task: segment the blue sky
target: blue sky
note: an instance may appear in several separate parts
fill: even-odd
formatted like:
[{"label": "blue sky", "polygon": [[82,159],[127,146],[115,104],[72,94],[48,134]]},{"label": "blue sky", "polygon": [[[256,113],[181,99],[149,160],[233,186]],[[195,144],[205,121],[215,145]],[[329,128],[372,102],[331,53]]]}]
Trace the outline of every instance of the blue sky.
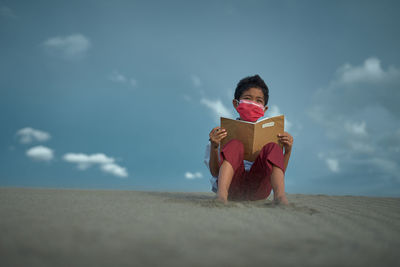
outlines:
[{"label": "blue sky", "polygon": [[210,191],[209,174],[203,162],[209,131],[218,124],[220,115],[236,117],[231,102],[237,82],[244,77],[258,73],[270,88],[269,109],[265,116],[284,114],[287,120],[286,129],[294,138],[293,151],[286,174],[286,191],[290,193],[393,196],[400,196],[400,109],[397,104],[400,100],[400,46],[398,10],[400,5],[395,1],[91,1],[2,1],[0,7],[0,186],[17,186],[182,191]]}]

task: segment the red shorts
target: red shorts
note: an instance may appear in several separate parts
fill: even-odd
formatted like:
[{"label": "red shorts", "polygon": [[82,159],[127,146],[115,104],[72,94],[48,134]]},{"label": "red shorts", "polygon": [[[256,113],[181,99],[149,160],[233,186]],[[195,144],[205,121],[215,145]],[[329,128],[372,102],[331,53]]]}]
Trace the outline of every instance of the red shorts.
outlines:
[{"label": "red shorts", "polygon": [[283,150],[278,144],[271,142],[265,145],[264,146],[255,160],[249,171],[245,171],[243,160],[244,150],[243,144],[238,140],[234,139],[226,143],[220,152],[220,159],[221,157],[220,166],[225,159],[231,164],[234,170],[234,175],[228,191],[228,200],[256,200],[265,199],[270,195],[272,188],[271,181],[272,165],[279,167],[284,173],[284,163]]}]

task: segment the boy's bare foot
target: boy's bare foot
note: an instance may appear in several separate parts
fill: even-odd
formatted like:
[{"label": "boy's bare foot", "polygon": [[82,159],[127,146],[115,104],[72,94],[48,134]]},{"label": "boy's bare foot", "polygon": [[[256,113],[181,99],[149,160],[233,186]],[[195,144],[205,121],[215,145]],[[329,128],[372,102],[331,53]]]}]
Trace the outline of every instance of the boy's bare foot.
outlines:
[{"label": "boy's bare foot", "polygon": [[217,196],[216,200],[224,204],[227,204],[228,202],[228,192],[223,190],[221,190],[217,192]]},{"label": "boy's bare foot", "polygon": [[228,204],[228,202],[227,198],[221,196],[217,196],[216,200],[219,202],[223,203],[224,204]]},{"label": "boy's bare foot", "polygon": [[281,196],[274,198],[274,204],[279,205],[283,205],[288,206],[289,204],[288,200],[287,200],[286,196]]}]

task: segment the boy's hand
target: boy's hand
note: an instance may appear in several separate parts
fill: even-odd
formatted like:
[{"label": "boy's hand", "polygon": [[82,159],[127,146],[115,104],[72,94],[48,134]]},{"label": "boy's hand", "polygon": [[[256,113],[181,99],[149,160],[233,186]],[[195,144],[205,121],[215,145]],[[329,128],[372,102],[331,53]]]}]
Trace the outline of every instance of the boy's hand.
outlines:
[{"label": "boy's hand", "polygon": [[227,136],[227,132],[224,128],[218,127],[214,127],[216,128],[213,128],[209,135],[211,143],[213,147],[214,148],[218,148],[219,144],[220,144],[221,140]]},{"label": "boy's hand", "polygon": [[284,134],[278,134],[279,142],[281,142],[283,145],[285,149],[285,153],[291,151],[293,143],[293,137],[287,132],[282,133]]}]

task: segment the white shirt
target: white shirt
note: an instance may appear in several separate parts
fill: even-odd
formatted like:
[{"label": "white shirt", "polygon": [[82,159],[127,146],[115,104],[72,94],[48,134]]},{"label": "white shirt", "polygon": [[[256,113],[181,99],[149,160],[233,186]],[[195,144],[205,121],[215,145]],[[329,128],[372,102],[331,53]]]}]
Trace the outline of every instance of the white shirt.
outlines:
[{"label": "white shirt", "polygon": [[[211,145],[209,142],[206,147],[204,159],[204,162],[209,170],[210,170],[209,165],[210,157],[210,153]],[[212,187],[212,191],[216,193],[218,189],[217,178],[218,178],[217,176],[215,177],[213,176],[209,178]],[[248,160],[243,160],[245,171],[249,171],[253,163],[254,162],[246,161]],[[220,160],[220,146],[218,149],[218,160]]]}]

